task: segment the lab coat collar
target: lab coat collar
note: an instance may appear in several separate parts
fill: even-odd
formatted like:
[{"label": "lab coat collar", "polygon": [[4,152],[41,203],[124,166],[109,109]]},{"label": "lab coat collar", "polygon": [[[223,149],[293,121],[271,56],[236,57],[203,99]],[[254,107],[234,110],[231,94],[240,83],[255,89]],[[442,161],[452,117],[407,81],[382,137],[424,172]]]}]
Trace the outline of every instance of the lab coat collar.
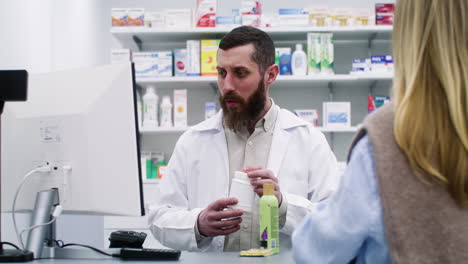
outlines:
[{"label": "lab coat collar", "polygon": [[219,110],[216,114],[216,115],[192,127],[193,130],[198,131],[206,131],[213,130],[218,132],[223,131],[224,131],[222,124],[222,116],[223,118],[222,110]]},{"label": "lab coat collar", "polygon": [[283,109],[280,109],[280,111],[278,115],[277,125],[278,125],[280,129],[287,130],[296,127],[303,126],[307,126],[307,123],[303,120],[299,118],[291,112],[287,110]]},{"label": "lab coat collar", "polygon": [[[279,128],[285,130],[300,126],[306,126],[307,124],[306,122],[300,119],[289,111],[280,108],[276,125]],[[222,123],[223,118],[223,114],[222,110],[219,110],[216,115],[192,127],[196,131],[206,131],[213,130],[219,132],[224,131]]]}]

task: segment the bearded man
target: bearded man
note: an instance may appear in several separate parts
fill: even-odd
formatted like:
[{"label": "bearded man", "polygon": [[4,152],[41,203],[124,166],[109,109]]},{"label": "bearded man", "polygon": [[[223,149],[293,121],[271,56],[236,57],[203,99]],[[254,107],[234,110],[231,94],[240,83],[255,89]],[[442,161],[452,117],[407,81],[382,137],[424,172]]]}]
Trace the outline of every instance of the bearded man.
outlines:
[{"label": "bearded man", "polygon": [[[231,31],[221,40],[217,56],[218,85],[220,94],[219,102],[222,108],[215,116],[192,127],[180,137],[168,165],[168,171],[160,183],[160,202],[150,207],[149,226],[155,237],[165,246],[176,249],[194,251],[237,251],[260,247],[259,230],[258,200],[263,194],[263,183],[275,184],[275,194],[279,203],[280,248],[291,248],[290,236],[303,217],[319,202],[329,197],[337,188],[339,180],[336,159],[322,133],[290,112],[277,106],[269,96],[269,90],[279,73],[279,68],[275,63],[275,46],[269,35],[254,27],[242,26]],[[254,198],[251,206],[252,212],[235,209],[225,210],[238,203],[238,197],[230,197],[229,190],[235,171],[245,171],[250,179]]]}]

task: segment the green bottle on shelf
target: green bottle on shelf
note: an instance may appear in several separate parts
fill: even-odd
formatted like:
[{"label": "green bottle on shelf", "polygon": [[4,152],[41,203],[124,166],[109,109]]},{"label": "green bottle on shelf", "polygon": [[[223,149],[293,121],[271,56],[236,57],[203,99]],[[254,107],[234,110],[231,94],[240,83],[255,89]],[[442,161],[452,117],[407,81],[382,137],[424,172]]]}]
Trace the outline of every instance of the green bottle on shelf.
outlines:
[{"label": "green bottle on shelf", "polygon": [[260,242],[261,246],[272,250],[273,254],[279,254],[279,226],[278,205],[278,201],[274,193],[274,184],[263,184],[263,196],[259,199],[260,215],[259,219],[260,223]]}]

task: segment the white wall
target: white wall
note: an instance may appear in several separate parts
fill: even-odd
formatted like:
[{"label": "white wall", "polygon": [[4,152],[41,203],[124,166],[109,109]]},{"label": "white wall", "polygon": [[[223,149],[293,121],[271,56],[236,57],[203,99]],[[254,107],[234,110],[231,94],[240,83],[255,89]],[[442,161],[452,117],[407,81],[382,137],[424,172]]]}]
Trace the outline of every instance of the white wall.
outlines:
[{"label": "white wall", "polygon": [[13,1],[0,1],[0,8],[3,12],[0,18],[0,69],[25,68],[32,73],[62,70],[106,63],[108,59],[110,40],[109,28],[110,5],[105,1],[83,0],[66,1],[54,0],[17,0]]},{"label": "white wall", "polygon": [[99,1],[92,0],[66,1],[55,0],[52,9],[53,21],[51,27],[53,33],[51,37],[51,48],[53,52],[51,54],[52,70],[57,70],[102,64],[106,62],[109,44],[105,36],[109,35],[109,29],[105,23],[105,12],[108,9],[103,9]]},{"label": "white wall", "polygon": [[10,69],[25,68],[29,71],[38,72],[46,72],[50,70],[50,65],[51,49],[50,45],[51,27],[51,12],[52,0],[39,1],[29,0],[18,0],[16,1],[0,1],[0,8],[2,14],[0,17],[0,69]]}]

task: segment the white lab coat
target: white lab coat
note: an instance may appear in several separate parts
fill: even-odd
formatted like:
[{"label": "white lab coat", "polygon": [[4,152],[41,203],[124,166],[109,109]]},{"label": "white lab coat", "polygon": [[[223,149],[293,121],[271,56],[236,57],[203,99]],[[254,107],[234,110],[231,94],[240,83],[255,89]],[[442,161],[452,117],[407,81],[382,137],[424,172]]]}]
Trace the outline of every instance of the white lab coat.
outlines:
[{"label": "white lab coat", "polygon": [[[223,251],[224,243],[224,236],[217,236],[197,246],[194,228],[199,213],[208,205],[215,200],[228,197],[229,179],[229,166],[227,144],[222,122],[222,110],[213,117],[192,127],[180,137],[168,165],[168,170],[159,185],[160,193],[160,200],[158,204],[150,206],[149,223],[150,229],[156,238],[165,246],[182,250],[197,251]],[[280,246],[290,245],[290,236],[301,220],[314,206],[317,202],[326,198],[337,189],[339,181],[336,159],[322,133],[287,110],[281,109],[274,130],[267,168],[271,170],[278,179],[283,199],[287,199],[288,205],[285,225],[281,229]]]}]

